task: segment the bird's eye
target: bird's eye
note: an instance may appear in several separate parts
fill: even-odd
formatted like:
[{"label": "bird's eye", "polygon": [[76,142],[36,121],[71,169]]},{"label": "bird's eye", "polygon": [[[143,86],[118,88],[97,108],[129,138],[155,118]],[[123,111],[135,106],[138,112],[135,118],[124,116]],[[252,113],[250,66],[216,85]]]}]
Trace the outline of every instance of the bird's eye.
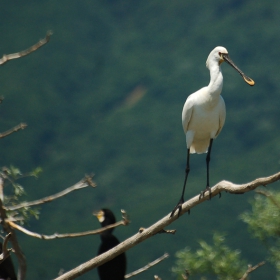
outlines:
[{"label": "bird's eye", "polygon": [[221,54],[223,53],[219,52],[219,56],[223,55]]}]

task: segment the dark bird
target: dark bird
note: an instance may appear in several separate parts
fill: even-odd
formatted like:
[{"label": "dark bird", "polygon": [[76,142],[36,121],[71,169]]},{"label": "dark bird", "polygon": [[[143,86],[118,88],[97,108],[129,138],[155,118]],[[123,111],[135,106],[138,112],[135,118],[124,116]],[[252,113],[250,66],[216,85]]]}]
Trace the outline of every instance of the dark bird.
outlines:
[{"label": "dark bird", "polygon": [[222,129],[225,121],[226,113],[225,103],[221,95],[223,84],[223,78],[221,69],[221,65],[224,61],[231,65],[243,78],[250,86],[254,86],[254,81],[243,73],[233,62],[229,57],[228,52],[225,48],[220,46],[213,49],[207,58],[206,65],[210,72],[210,82],[208,86],[202,88],[189,96],[186,101],[182,113],[182,119],[183,129],[186,137],[187,153],[187,162],[185,172],[185,177],[182,194],[180,200],[173,210],[170,216],[172,217],[178,209],[178,215],[179,217],[184,201],[184,196],[185,188],[190,168],[189,160],[190,154],[197,153],[207,153],[206,160],[207,177],[206,184],[206,189],[201,194],[202,197],[206,191],[209,191],[209,196],[211,199],[211,191],[209,181],[209,169],[210,157],[213,141],[218,136]]},{"label": "dark bird", "polygon": [[[100,280],[123,280],[126,272],[126,257],[124,252],[113,259],[109,261],[98,267],[98,272]],[[111,249],[116,246],[120,243],[116,237],[112,233],[114,229],[112,228],[105,231],[100,234],[101,240],[101,244],[98,251],[97,256]],[[99,221],[102,227],[110,225],[116,222],[116,219],[112,211],[108,209],[102,209],[94,214]]]},{"label": "dark bird", "polygon": [[[14,267],[11,257],[9,256],[1,263],[0,264],[0,280],[17,280],[17,278]],[[2,243],[0,243],[0,255],[2,252]]]}]

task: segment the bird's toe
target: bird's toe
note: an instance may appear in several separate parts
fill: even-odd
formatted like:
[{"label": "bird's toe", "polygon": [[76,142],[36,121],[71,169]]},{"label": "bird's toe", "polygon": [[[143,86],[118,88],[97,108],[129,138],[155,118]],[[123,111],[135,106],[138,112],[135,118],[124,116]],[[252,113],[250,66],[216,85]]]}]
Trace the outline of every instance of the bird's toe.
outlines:
[{"label": "bird's toe", "polygon": [[203,198],[206,192],[208,191],[209,193],[209,199],[210,201],[212,196],[211,189],[208,185],[205,189],[206,190],[201,191],[199,198],[199,199]]},{"label": "bird's toe", "polygon": [[179,218],[182,208],[182,206],[184,202],[185,201],[181,198],[177,205],[175,206],[170,215],[170,218],[174,216],[175,213],[178,209],[178,218]]}]

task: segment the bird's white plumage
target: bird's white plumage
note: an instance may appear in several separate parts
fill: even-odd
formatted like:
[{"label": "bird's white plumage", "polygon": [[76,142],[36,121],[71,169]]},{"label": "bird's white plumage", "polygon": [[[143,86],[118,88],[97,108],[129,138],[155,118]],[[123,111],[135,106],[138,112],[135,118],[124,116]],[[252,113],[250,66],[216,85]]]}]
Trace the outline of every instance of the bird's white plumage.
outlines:
[{"label": "bird's white plumage", "polygon": [[206,65],[210,72],[210,82],[208,86],[201,89],[190,95],[187,99],[183,108],[182,115],[182,121],[183,127],[186,137],[187,148],[189,148],[191,153],[203,153],[207,152],[211,138],[213,139],[217,137],[221,130],[224,124],[226,115],[226,110],[224,101],[221,95],[223,84],[223,78],[220,65],[223,61],[221,53],[228,53],[226,49],[222,47],[216,47],[209,55],[206,62]]}]

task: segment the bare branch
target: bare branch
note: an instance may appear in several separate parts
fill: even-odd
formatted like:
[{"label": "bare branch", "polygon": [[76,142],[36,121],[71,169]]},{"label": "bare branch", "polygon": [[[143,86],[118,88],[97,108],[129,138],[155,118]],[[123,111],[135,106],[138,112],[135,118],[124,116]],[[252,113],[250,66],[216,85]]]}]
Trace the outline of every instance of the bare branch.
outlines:
[{"label": "bare branch", "polygon": [[267,191],[257,190],[256,189],[256,193],[260,194],[266,197],[279,209],[280,209],[280,204],[276,201],[271,193]]},{"label": "bare branch", "polygon": [[242,278],[239,279],[242,280],[246,280],[251,272],[252,272],[261,266],[262,266],[266,263],[263,261],[253,267],[250,265],[248,265],[248,269],[247,270],[242,277]]},{"label": "bare branch", "polygon": [[157,280],[162,280],[158,275],[154,275],[154,279]]},{"label": "bare branch", "polygon": [[2,263],[6,258],[10,256],[10,251],[12,251],[12,249],[8,249],[7,246],[7,244],[12,235],[11,232],[9,233],[5,236],[4,241],[2,247],[2,253],[0,255],[0,263]]},{"label": "bare branch", "polygon": [[[173,222],[178,219],[177,214],[170,218],[170,213],[149,227],[140,232],[138,232],[134,235],[110,250],[86,262],[58,277],[54,280],[69,280],[74,279],[114,258],[117,256],[147,239],[150,238]],[[222,181],[217,184],[211,188],[211,194],[212,198],[220,193],[220,192],[225,191],[234,194],[239,194],[251,191],[257,188],[258,186],[267,185],[280,180],[280,172],[275,174],[268,177],[260,178],[254,180],[254,181],[244,184],[235,184],[228,181]],[[200,204],[209,199],[209,193],[207,192],[202,198],[198,195],[190,199],[184,203],[182,207],[181,216],[188,211],[194,207]]]},{"label": "bare branch", "polygon": [[0,59],[0,65],[2,65],[9,61],[10,60],[22,57],[27,55],[35,51],[44,45],[49,42],[50,38],[50,37],[52,34],[52,32],[50,31],[48,31],[45,38],[40,40],[40,41],[35,44],[29,48],[23,51],[18,52],[16,53],[5,55]]},{"label": "bare branch", "polygon": [[5,132],[1,133],[0,134],[0,139],[8,136],[13,133],[18,131],[21,130],[25,129],[27,126],[28,125],[24,123],[20,123],[20,124],[12,128]]},{"label": "bare branch", "polygon": [[145,266],[133,272],[126,275],[125,274],[125,279],[129,279],[130,278],[147,270],[153,266],[154,266],[168,257],[170,256],[168,255],[170,254],[166,253],[164,255],[150,263],[149,263]]},{"label": "bare branch", "polygon": [[6,207],[7,210],[11,211],[26,207],[34,206],[50,202],[61,197],[66,195],[73,191],[79,190],[80,189],[85,188],[89,186],[96,187],[96,185],[92,180],[92,176],[86,176],[86,177],[74,185],[56,194],[37,200],[29,202],[24,202],[20,204],[13,206]]},{"label": "bare branch", "polygon": [[107,226],[96,230],[87,231],[78,233],[69,233],[63,234],[55,233],[52,235],[48,235],[40,234],[30,231],[19,225],[10,220],[7,220],[7,221],[11,227],[20,231],[30,236],[41,239],[46,240],[51,240],[61,238],[72,238],[85,236],[99,234],[107,230],[108,229],[117,227],[121,225],[125,225],[124,226],[128,225],[128,224],[127,220],[123,220]]}]

